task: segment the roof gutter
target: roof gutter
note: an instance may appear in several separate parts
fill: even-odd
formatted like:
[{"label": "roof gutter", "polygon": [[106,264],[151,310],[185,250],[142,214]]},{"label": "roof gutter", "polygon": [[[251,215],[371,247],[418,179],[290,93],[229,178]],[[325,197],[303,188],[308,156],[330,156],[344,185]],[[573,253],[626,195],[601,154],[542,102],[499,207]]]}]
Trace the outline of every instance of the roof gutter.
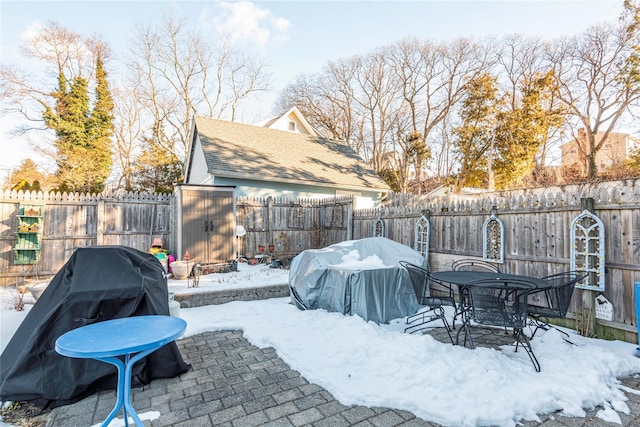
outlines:
[{"label": "roof gutter", "polygon": [[319,187],[327,187],[359,191],[383,192],[384,193],[391,191],[389,188],[384,188],[368,186],[363,186],[344,184],[340,184],[324,182],[309,181],[305,180],[286,178],[270,178],[263,175],[258,178],[255,174],[223,173],[212,174],[210,170],[209,173],[215,177],[238,179],[243,179],[257,181],[280,183],[297,184],[301,184]]}]

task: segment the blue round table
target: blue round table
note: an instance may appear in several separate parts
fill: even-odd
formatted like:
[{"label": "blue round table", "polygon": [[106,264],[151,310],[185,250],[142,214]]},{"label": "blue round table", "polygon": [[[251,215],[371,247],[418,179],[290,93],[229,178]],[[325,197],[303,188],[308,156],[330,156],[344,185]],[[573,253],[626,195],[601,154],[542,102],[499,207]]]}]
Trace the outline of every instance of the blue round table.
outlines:
[{"label": "blue round table", "polygon": [[[187,323],[182,319],[177,317],[160,315],[145,315],[109,320],[81,327],[65,333],[56,340],[55,349],[61,355],[76,358],[89,358],[116,365],[118,373],[117,398],[116,405],[101,426],[107,427],[123,406],[125,426],[128,426],[128,414],[132,417],[137,427],[145,427],[131,404],[131,375],[134,364],[152,352],[173,341],[182,335],[186,329]],[[124,362],[117,356],[125,356]]]}]

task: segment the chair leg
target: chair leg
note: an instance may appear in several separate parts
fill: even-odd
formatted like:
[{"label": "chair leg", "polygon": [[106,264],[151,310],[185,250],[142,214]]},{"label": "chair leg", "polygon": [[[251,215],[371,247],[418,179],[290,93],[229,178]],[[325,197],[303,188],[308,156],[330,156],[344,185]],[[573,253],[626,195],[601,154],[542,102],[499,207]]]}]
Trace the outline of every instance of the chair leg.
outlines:
[{"label": "chair leg", "polygon": [[539,328],[546,331],[552,328],[556,330],[565,336],[563,340],[570,344],[574,345],[576,344],[569,340],[570,335],[566,332],[560,329],[549,323],[548,318],[532,317],[529,323],[530,326],[535,326],[535,327],[530,339],[533,339]]},{"label": "chair leg", "polygon": [[529,323],[530,326],[535,326],[534,330],[531,336],[531,338],[533,338],[537,332],[538,329],[547,330],[548,330],[550,326],[547,319],[544,320],[541,318],[537,316],[533,317],[531,317],[531,319]]},{"label": "chair leg", "polygon": [[445,326],[445,328],[449,337],[451,344],[455,344],[453,338],[451,334],[451,330],[446,318],[445,313],[445,311],[443,307],[438,307],[439,311],[439,315],[441,318]]},{"label": "chair leg", "polygon": [[452,321],[452,329],[456,330],[455,323],[457,317],[461,317],[462,318],[462,322],[464,322],[463,309],[464,305],[469,306],[468,301],[465,303],[467,297],[465,295],[461,294],[459,296],[459,301],[457,305],[456,305],[454,300],[454,315]]},{"label": "chair leg", "polygon": [[471,319],[468,313],[462,311],[460,314],[463,319],[461,327],[458,330],[456,334],[456,345],[460,345],[460,334],[464,333],[463,347],[466,347],[468,339],[470,350],[475,348],[472,337],[471,333],[470,326]]},{"label": "chair leg", "polygon": [[[449,325],[446,319],[445,312],[443,307],[438,306],[426,311],[412,315],[407,318],[407,324],[415,323],[418,319],[422,321],[419,323],[405,328],[404,332],[413,333],[428,328],[427,324],[436,320],[440,319],[443,323],[446,331],[452,344],[455,344],[451,334]],[[426,315],[431,312],[433,314]]]},{"label": "chair leg", "polygon": [[454,315],[452,321],[452,329],[455,330],[456,328],[455,324],[457,316],[458,317],[463,317],[462,309],[461,306],[456,305],[455,307],[454,305]]},{"label": "chair leg", "polygon": [[516,347],[515,351],[517,352],[520,343],[527,353],[533,365],[536,372],[540,372],[541,368],[540,364],[532,350],[530,342],[528,337],[524,333],[521,328],[516,331],[514,331],[517,339],[516,343]]}]

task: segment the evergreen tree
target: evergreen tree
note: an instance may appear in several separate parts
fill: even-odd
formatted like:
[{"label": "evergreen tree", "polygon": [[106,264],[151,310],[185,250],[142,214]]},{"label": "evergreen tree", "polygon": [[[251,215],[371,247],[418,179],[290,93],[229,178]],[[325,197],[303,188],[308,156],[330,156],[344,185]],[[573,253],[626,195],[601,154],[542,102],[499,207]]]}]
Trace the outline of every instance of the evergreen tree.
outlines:
[{"label": "evergreen tree", "polygon": [[94,167],[92,180],[95,192],[104,190],[104,184],[110,173],[112,162],[112,150],[111,139],[114,133],[113,118],[114,101],[109,90],[106,71],[104,70],[102,58],[98,55],[96,63],[96,99],[89,123],[90,129],[90,137],[93,148],[92,154]]},{"label": "evergreen tree", "polygon": [[163,193],[167,194],[172,193],[176,183],[181,182],[183,178],[181,161],[170,152],[165,149],[153,139],[147,138],[145,141],[146,145],[142,152],[137,156],[135,164],[136,168],[134,176],[136,190],[154,193]]},{"label": "evergreen tree", "polygon": [[487,73],[470,80],[467,84],[465,89],[466,95],[462,102],[460,114],[462,124],[453,130],[455,137],[453,142],[460,164],[460,168],[455,181],[454,190],[457,195],[465,185],[478,186],[486,185],[491,167],[490,162],[493,156],[494,134],[498,115],[504,102],[499,96],[496,78]]},{"label": "evergreen tree", "polygon": [[86,125],[89,114],[88,81],[82,77],[76,77],[72,82],[67,82],[66,77],[60,71],[58,90],[51,95],[56,99],[55,111],[49,107],[45,108],[44,117],[46,125],[55,131],[57,138],[55,143],[57,168],[56,176],[61,188],[71,191],[83,191],[85,187],[84,171],[88,168],[83,163],[87,161],[88,138]]},{"label": "evergreen tree", "polygon": [[517,187],[521,185],[525,176],[531,174],[537,164],[536,156],[545,143],[551,131],[560,127],[563,122],[563,110],[550,106],[554,88],[553,72],[542,75],[535,75],[523,84],[521,89],[522,99],[519,107],[499,113],[497,126],[495,132],[495,158],[492,166],[495,173],[495,189],[504,189]]},{"label": "evergreen tree", "polygon": [[111,145],[110,140],[113,133],[112,115],[113,101],[110,94],[102,61],[99,55],[96,66],[96,98],[94,108],[91,112],[87,80],[79,75],[69,83],[62,71],[59,73],[58,88],[52,95],[55,99],[55,110],[47,106],[44,113],[44,119],[47,126],[56,132],[57,139],[55,143],[57,170],[56,175],[59,185],[57,191],[94,192],[102,191],[111,167]]}]

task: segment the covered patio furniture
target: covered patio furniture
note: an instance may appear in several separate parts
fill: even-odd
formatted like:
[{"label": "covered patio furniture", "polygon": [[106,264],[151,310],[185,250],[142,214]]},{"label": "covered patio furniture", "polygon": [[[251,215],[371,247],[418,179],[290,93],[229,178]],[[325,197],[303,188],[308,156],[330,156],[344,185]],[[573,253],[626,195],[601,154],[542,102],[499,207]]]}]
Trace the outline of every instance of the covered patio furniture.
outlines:
[{"label": "covered patio furniture", "polygon": [[305,250],[292,260],[289,276],[291,302],[301,309],[319,309],[351,315],[357,315],[368,321],[384,323],[416,313],[420,306],[407,272],[398,262],[405,260],[419,265],[423,264],[423,257],[411,248],[384,237],[373,237],[359,240],[345,241],[320,249]]},{"label": "covered patio furniture", "polygon": [[[56,339],[70,330],[107,320],[145,315],[170,315],[167,281],[163,266],[154,255],[124,246],[96,246],[78,248],[51,281],[22,322],[0,356],[0,401],[29,401],[39,406],[52,408],[75,402],[101,390],[116,389],[117,383],[114,366],[95,360],[67,358],[57,353],[54,348]],[[186,372],[190,367],[183,359],[174,341],[146,357],[135,366],[132,373],[132,387],[143,386],[158,378],[171,378]]]},{"label": "covered patio furniture", "polygon": [[469,283],[464,288],[469,298],[470,306],[465,308],[463,312],[464,322],[463,326],[458,332],[458,339],[461,332],[465,334],[463,345],[469,344],[469,348],[475,348],[473,341],[471,323],[501,328],[505,328],[505,334],[511,328],[515,341],[515,352],[521,346],[525,349],[536,371],[540,373],[540,365],[533,351],[528,338],[523,331],[527,324],[527,300],[531,292],[537,289],[536,283],[525,280],[511,279],[507,280],[493,279],[485,279]]},{"label": "covered patio furniture", "polygon": [[413,333],[427,328],[430,323],[437,320],[442,321],[452,343],[454,342],[446,316],[443,306],[451,306],[455,308],[456,305],[452,288],[448,286],[449,294],[441,297],[431,295],[429,271],[425,268],[404,261],[400,261],[400,265],[406,269],[408,273],[420,305],[427,307],[419,312],[407,317],[406,323],[412,326],[405,327],[405,332]]},{"label": "covered patio furniture", "polygon": [[549,319],[558,319],[565,318],[568,311],[575,287],[576,283],[585,278],[587,274],[583,272],[565,272],[545,277],[544,279],[550,283],[550,287],[534,294],[535,302],[528,304],[527,312],[532,324],[535,328],[531,338],[534,337],[538,329],[548,330],[549,328],[553,328],[559,331],[568,337],[567,333],[549,324]]}]

